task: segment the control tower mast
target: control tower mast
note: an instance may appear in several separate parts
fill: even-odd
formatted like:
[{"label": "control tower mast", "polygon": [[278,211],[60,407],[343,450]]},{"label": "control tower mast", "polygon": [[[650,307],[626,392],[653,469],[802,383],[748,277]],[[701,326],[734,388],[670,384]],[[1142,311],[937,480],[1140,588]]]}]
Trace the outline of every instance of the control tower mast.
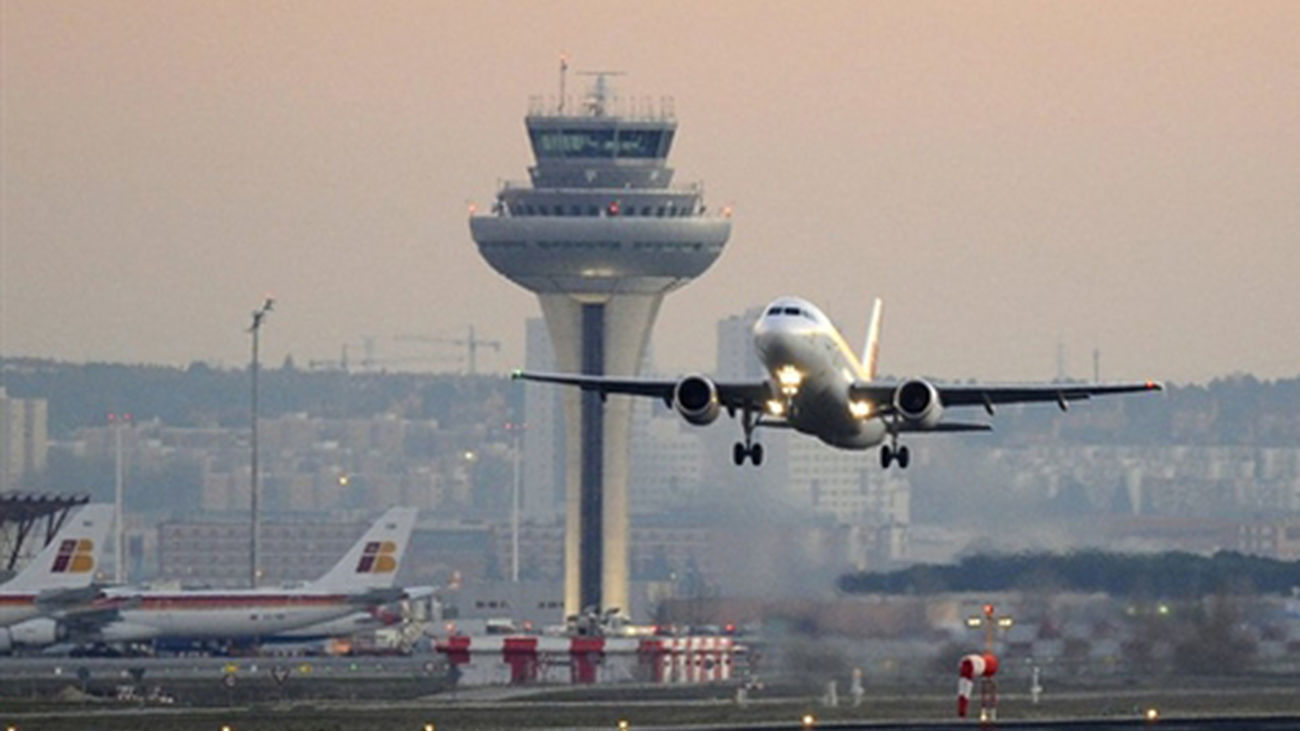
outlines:
[{"label": "control tower mast", "polygon": [[[702,185],[672,186],[673,170],[665,164],[678,126],[670,98],[658,103],[615,96],[610,81],[616,72],[591,72],[592,85],[579,106],[566,103],[563,91],[568,62],[561,62],[561,97],[552,104],[534,96],[525,123],[535,158],[528,182],[504,182],[489,213],[470,214],[470,232],[481,254],[496,271],[538,296],[554,349],[558,370],[588,374],[636,375],[662,296],[704,272],[719,257],[730,234],[730,216],[705,210]],[[631,411],[627,399],[615,397],[604,403],[598,394],[565,391],[565,413],[568,432],[566,462],[565,614],[572,616],[588,610],[628,612],[628,445]]]}]

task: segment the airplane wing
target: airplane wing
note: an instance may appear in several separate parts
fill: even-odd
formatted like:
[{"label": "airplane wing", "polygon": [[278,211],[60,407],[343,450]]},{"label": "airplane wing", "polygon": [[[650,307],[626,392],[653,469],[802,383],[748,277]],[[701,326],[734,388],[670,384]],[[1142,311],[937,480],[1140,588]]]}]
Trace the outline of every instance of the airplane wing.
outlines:
[{"label": "airplane wing", "polygon": [[[599,393],[603,398],[609,394],[620,394],[658,398],[671,408],[674,389],[681,379],[654,379],[614,376],[599,376],[521,371],[512,372],[512,379],[552,383],[574,386]],[[756,411],[761,410],[770,393],[768,384],[765,380],[739,382],[713,381],[721,405],[730,412],[747,407]]]},{"label": "airplane wing", "polygon": [[[1063,383],[1057,384],[978,384],[934,385],[943,406],[983,406],[991,415],[995,404],[1042,402],[1057,403],[1064,411],[1070,401],[1085,400],[1097,396],[1163,390],[1163,384],[1152,380],[1139,383],[1091,384]],[[856,382],[849,387],[853,398],[866,399],[885,406],[882,412],[892,411],[891,400],[900,383]]]},{"label": "airplane wing", "polygon": [[35,602],[40,609],[47,613],[51,613],[90,604],[104,595],[102,587],[94,585],[84,587],[57,589],[48,589],[37,594]]}]

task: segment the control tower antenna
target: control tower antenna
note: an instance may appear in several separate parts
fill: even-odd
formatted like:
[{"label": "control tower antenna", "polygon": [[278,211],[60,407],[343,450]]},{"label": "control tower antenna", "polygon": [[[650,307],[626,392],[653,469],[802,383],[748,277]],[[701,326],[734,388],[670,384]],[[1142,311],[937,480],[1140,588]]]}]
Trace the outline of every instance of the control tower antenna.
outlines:
[{"label": "control tower antenna", "polygon": [[565,108],[566,90],[566,79],[568,67],[568,57],[567,53],[561,53],[560,58],[559,87],[559,93],[557,113],[562,117]]},{"label": "control tower antenna", "polygon": [[605,117],[607,113],[612,94],[607,79],[610,77],[626,75],[626,72],[618,71],[596,70],[598,71],[584,71],[578,72],[579,75],[595,77],[595,81],[586,101],[587,108],[592,117]]}]

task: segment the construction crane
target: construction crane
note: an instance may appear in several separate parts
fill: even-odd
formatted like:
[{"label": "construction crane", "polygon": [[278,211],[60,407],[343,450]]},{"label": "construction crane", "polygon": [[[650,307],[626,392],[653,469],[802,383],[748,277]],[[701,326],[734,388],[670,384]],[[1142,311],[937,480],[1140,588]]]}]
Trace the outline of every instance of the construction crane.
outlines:
[{"label": "construction crane", "polygon": [[409,342],[420,342],[444,345],[451,345],[465,348],[469,376],[477,375],[477,350],[481,347],[490,348],[499,353],[501,348],[501,342],[497,340],[477,338],[474,328],[471,324],[468,328],[467,337],[462,338],[419,335],[399,335],[394,338],[398,341]]},{"label": "construction crane", "polygon": [[362,335],[361,340],[363,355],[359,360],[349,358],[349,344],[342,344],[340,360],[311,360],[308,366],[314,370],[339,370],[349,373],[352,367],[358,366],[362,372],[370,372],[385,366],[421,363],[430,363],[461,362],[462,358],[458,356],[415,356],[377,357],[375,344],[376,338],[371,335]]}]

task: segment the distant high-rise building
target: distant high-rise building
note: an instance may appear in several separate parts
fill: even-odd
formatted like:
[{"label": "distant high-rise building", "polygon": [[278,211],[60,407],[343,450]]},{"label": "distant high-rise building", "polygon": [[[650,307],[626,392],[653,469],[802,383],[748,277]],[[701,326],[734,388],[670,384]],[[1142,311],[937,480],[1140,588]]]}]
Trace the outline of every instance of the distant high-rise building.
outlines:
[{"label": "distant high-rise building", "polygon": [[675,412],[664,407],[662,403],[648,399],[638,399],[633,405],[632,427],[631,474],[629,489],[630,511],[634,514],[656,513],[667,509],[675,499],[698,490],[704,480],[704,442],[700,429],[686,424]]},{"label": "distant high-rise building", "polygon": [[48,405],[46,399],[22,399],[8,396],[4,388],[0,386],[0,492],[19,489],[24,479],[44,471],[47,463],[48,443]]},{"label": "distant high-rise building", "polygon": [[762,305],[757,305],[740,314],[725,318],[717,322],[717,368],[716,375],[719,379],[736,380],[762,379],[766,374],[754,348],[753,339],[754,324],[762,313]]}]

